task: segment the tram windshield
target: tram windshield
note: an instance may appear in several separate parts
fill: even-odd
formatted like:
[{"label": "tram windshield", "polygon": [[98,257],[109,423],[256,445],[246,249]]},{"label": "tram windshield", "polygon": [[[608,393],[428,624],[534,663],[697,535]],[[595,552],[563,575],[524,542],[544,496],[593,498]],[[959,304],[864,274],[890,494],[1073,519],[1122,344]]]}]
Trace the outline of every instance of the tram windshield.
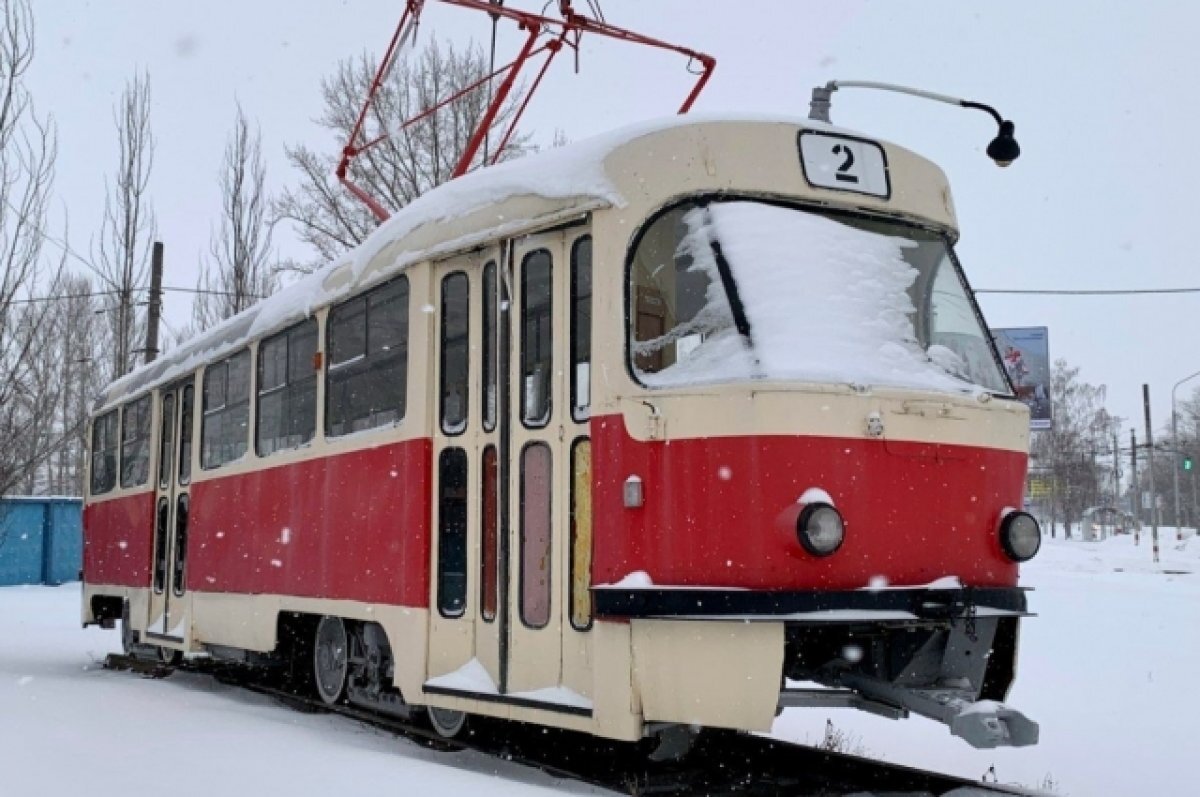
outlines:
[{"label": "tram windshield", "polygon": [[716,201],[680,204],[655,218],[637,242],[630,271],[630,357],[634,373],[644,385],[663,386],[757,379],[880,385],[966,392],[1012,393],[991,341],[957,267],[947,242],[940,234],[895,221],[819,212],[756,201]]}]

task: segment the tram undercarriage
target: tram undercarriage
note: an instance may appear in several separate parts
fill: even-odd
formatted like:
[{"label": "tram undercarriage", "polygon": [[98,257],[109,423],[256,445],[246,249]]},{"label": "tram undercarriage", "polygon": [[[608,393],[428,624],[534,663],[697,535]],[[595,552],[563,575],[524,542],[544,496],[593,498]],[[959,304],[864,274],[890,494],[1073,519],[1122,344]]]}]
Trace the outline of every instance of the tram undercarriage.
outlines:
[{"label": "tram undercarriage", "polygon": [[820,685],[811,688],[784,683],[778,707],[850,707],[898,720],[913,712],[947,725],[950,732],[978,748],[1036,745],[1039,727],[1021,713],[1003,704],[1014,676],[1019,619],[1015,616],[978,616],[973,605],[945,619],[848,623],[788,623],[786,633],[785,676],[788,681]]}]

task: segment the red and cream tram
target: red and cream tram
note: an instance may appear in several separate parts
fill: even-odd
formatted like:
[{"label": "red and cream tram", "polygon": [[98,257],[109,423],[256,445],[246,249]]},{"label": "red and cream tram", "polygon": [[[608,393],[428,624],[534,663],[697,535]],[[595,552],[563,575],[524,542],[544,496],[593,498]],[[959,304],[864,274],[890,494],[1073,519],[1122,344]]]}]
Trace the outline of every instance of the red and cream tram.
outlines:
[{"label": "red and cream tram", "polygon": [[322,697],[395,713],[426,712],[437,730],[452,736],[469,714],[498,716],[629,740],[685,726],[767,730],[783,706],[850,706],[895,716],[917,711],[979,746],[1033,743],[1037,726],[1001,703],[1014,677],[1019,618],[1027,612],[1017,564],[1037,553],[1037,523],[1020,510],[1028,444],[1028,409],[1014,397],[952,247],[958,234],[948,184],[936,165],[904,149],[803,120],[679,117],[477,171],[434,190],[391,218],[358,250],[106,388],[95,407],[85,519],[83,624],[122,625],[131,650],[165,656],[194,655],[291,666]]}]

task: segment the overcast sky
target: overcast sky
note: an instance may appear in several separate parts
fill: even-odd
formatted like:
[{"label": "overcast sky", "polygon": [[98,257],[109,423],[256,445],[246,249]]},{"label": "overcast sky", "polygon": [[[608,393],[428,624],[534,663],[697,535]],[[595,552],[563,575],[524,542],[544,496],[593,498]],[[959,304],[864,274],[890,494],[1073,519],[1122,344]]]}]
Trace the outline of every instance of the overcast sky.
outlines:
[{"label": "overcast sky", "polygon": [[[952,184],[962,229],[959,253],[976,288],[1119,288],[1200,286],[1195,260],[1193,192],[1200,179],[1195,143],[1200,55],[1192,39],[1200,14],[1183,3],[1086,0],[983,2],[601,0],[609,21],[712,53],[718,62],[714,78],[695,108],[806,115],[811,86],[835,78],[892,81],[988,102],[1014,121],[1024,155],[1010,169],[999,170],[982,154],[995,129],[984,114],[878,92],[845,90],[834,97],[834,123],[907,146],[942,164]],[[34,2],[39,47],[31,81],[39,111],[53,113],[59,126],[58,215],[69,214],[71,244],[82,253],[99,227],[105,179],[117,160],[112,107],[134,70],[148,70],[153,90],[152,125],[157,141],[151,193],[167,253],[167,285],[191,286],[219,209],[216,177],[237,100],[260,125],[273,188],[295,182],[282,155],[285,144],[302,142],[329,153],[341,148],[310,121],[321,112],[319,82],[342,58],[366,51],[381,55],[401,12],[401,0],[164,2],[157,0]],[[980,296],[991,326],[1049,326],[1051,354],[1082,367],[1085,380],[1108,385],[1108,408],[1141,431],[1141,383],[1152,384],[1156,427],[1167,423],[1171,385],[1200,368],[1200,294],[1171,296],[1092,298]],[[585,41],[577,76],[563,59],[531,105],[524,127],[545,143],[557,128],[572,140],[673,111],[692,84],[681,57],[594,37]],[[430,3],[419,36],[486,42],[491,23],[483,15]],[[190,318],[188,299],[176,293],[168,302],[166,321],[178,330]],[[510,31],[500,39],[499,53],[514,53],[519,39]],[[286,236],[279,237],[284,254],[308,255]],[[510,1],[536,11],[535,0]]]}]

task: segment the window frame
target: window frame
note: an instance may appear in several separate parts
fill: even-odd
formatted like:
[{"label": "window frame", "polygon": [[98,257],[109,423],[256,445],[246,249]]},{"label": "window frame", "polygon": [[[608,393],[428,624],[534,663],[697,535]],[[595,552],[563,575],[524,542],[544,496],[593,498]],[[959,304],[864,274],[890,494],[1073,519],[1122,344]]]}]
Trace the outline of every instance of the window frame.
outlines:
[{"label": "window frame", "polygon": [[[549,442],[542,440],[530,440],[522,447],[519,456],[519,535],[518,612],[520,621],[527,629],[538,630],[548,627],[553,619],[554,590],[553,585],[554,546],[553,521],[554,503],[553,499],[554,473],[553,450]],[[546,564],[545,582],[546,620],[540,624],[532,623],[527,620],[526,586],[527,564],[527,524],[529,516],[529,508],[527,504],[527,453],[536,448],[544,449],[547,460],[545,516]]]},{"label": "window frame", "polygon": [[[250,348],[247,346],[215,362],[207,364],[202,373],[200,382],[201,402],[200,466],[203,471],[215,470],[243,458],[250,450],[252,415],[251,410],[255,389],[253,382],[254,374],[254,364]],[[239,408],[244,402],[246,406],[246,428],[241,451],[238,455],[209,464],[205,458],[206,443],[205,436],[210,418],[219,415],[223,418]],[[243,356],[247,359],[246,372],[247,383],[245,400],[230,405],[229,398],[229,374],[231,361]],[[208,395],[208,381],[210,374],[215,374],[217,368],[223,369],[224,386],[222,403],[218,408],[210,409],[205,406]],[[223,446],[227,442],[223,439],[218,442]]]},{"label": "window frame", "polygon": [[[578,236],[572,243],[570,261],[569,336],[569,375],[570,390],[569,401],[572,420],[578,423],[586,423],[591,418],[591,403],[592,330],[594,319],[593,305],[594,289],[594,252],[592,234]],[[578,366],[583,360],[577,360],[577,345],[580,329],[578,307],[581,297],[586,299],[587,309],[587,361],[589,370],[587,404],[580,407],[578,403]],[[577,277],[580,271],[579,251],[586,244],[588,248],[587,266],[588,280],[588,291],[585,298],[577,295],[578,282]]]},{"label": "window frame", "polygon": [[[119,438],[120,424],[117,406],[108,411],[93,418],[90,439],[88,464],[89,468],[88,489],[91,496],[105,495],[116,489],[119,481],[119,451],[120,443]],[[110,482],[102,489],[97,489],[96,470],[96,457],[98,453],[103,457],[109,451],[113,464],[107,475],[110,475]],[[96,447],[98,426],[107,423],[110,418],[112,422],[112,427],[108,434],[111,444],[97,451]]]},{"label": "window frame", "polygon": [[[402,274],[331,306],[325,316],[323,370],[324,393],[323,404],[324,419],[321,425],[324,436],[329,440],[401,423],[407,417],[409,384],[408,371],[410,360],[409,351],[412,337],[411,288],[407,275]],[[372,367],[372,359],[381,363],[389,358],[371,353],[370,330],[371,298],[398,286],[398,295],[403,297],[404,321],[402,332],[402,350],[398,357],[397,373],[402,377],[403,387],[399,394],[400,404],[394,408],[397,414],[393,420],[375,422],[361,428],[337,432],[333,431],[334,415],[332,408],[337,380],[342,378],[334,373],[348,367],[346,382],[377,369]],[[334,363],[334,332],[338,314],[357,302],[362,302],[363,345],[362,353],[339,363]],[[351,424],[356,420],[346,417],[339,421],[342,425]],[[380,416],[382,410],[371,414]]]},{"label": "window frame", "polygon": [[[469,457],[466,449],[459,446],[449,446],[442,449],[438,457],[438,479],[436,540],[438,565],[435,575],[437,611],[441,617],[448,619],[460,619],[467,615],[470,594],[469,539],[470,504]],[[447,553],[457,553],[461,565],[462,583],[451,592],[452,585],[446,579]],[[450,466],[461,465],[461,497],[447,496],[446,476]],[[451,500],[461,503],[461,521],[451,537],[447,532],[447,503]],[[456,597],[460,604],[457,610],[453,610],[453,602]]]},{"label": "window frame", "polygon": [[[518,356],[519,376],[518,390],[519,394],[519,414],[522,425],[527,429],[543,429],[548,427],[553,419],[554,406],[553,397],[554,373],[554,259],[551,250],[546,247],[540,247],[524,254],[521,261],[520,282],[520,305],[519,330],[520,336]],[[525,386],[527,376],[525,372],[527,348],[530,337],[527,333],[527,320],[529,313],[528,268],[530,261],[538,255],[544,255],[548,264],[547,270],[548,274],[547,303],[544,315],[545,324],[549,331],[547,348],[549,352],[549,368],[544,387],[544,416],[538,416],[545,419],[536,422],[530,420],[526,403],[528,396]]]},{"label": "window frame", "polygon": [[[976,319],[983,330],[989,329],[954,247],[957,239],[956,231],[948,227],[887,214],[833,207],[818,202],[762,195],[744,191],[720,192],[705,191],[693,194],[677,195],[648,215],[634,233],[626,250],[623,274],[623,358],[626,374],[635,385],[646,390],[663,391],[677,390],[679,386],[647,384],[639,377],[633,354],[634,336],[632,318],[634,310],[632,274],[637,251],[646,235],[661,217],[682,206],[690,204],[697,207],[720,202],[751,202],[818,214],[835,219],[842,218],[893,223],[932,233],[944,239],[946,250],[955,272],[966,293]],[[989,346],[1004,379],[1008,378],[993,339],[987,335]],[[1018,401],[1015,394],[990,392],[993,398]]]},{"label": "window frame", "polygon": [[[119,449],[118,484],[121,489],[132,489],[144,486],[149,483],[153,450],[153,412],[152,393],[147,394],[122,404],[119,433]],[[142,448],[144,452],[145,471],[139,481],[126,481],[126,448]],[[130,440],[125,439],[128,420],[131,409],[136,419],[135,436]]]},{"label": "window frame", "polygon": [[[470,425],[470,334],[471,330],[470,309],[471,283],[469,275],[464,270],[455,270],[444,275],[439,284],[439,297],[440,307],[438,331],[438,360],[439,364],[438,387],[438,408],[439,428],[446,437],[456,437],[465,433]],[[447,367],[449,360],[447,342],[447,334],[449,315],[447,301],[448,290],[451,280],[460,281],[465,287],[464,304],[461,310],[462,321],[464,325],[462,347],[464,382],[462,393],[462,407],[457,426],[450,426],[446,415],[447,403]]]},{"label": "window frame", "polygon": [[[310,364],[321,353],[320,326],[315,316],[311,316],[258,342],[255,360],[254,411],[254,446],[255,456],[262,458],[303,447],[316,437],[317,423],[317,397],[320,371],[314,365],[307,374],[293,381],[291,371],[294,339],[306,337],[308,327],[312,332],[313,351],[310,357]],[[283,395],[279,424],[282,431],[290,429],[296,400],[295,395],[300,393],[299,389],[311,380],[312,421],[303,439],[294,445],[283,445],[264,452],[262,413],[262,397],[279,393]],[[283,342],[283,382],[264,390],[264,350],[278,341]],[[276,435],[272,440],[287,439],[290,435]]]}]

